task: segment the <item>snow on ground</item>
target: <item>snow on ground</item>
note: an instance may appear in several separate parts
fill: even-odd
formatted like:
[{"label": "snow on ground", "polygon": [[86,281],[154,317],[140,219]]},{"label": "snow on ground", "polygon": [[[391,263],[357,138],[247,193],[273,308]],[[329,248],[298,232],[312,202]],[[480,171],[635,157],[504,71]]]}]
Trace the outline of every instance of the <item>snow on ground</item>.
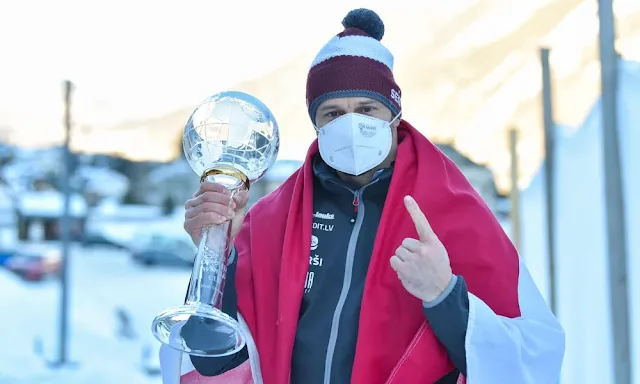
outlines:
[{"label": "snow on ground", "polygon": [[[69,348],[71,360],[76,366],[68,369],[50,370],[45,362],[55,360],[58,342],[59,283],[55,280],[38,284],[26,283],[0,269],[0,338],[3,342],[0,352],[0,384],[34,384],[83,383],[103,384],[123,383],[134,384],[161,383],[159,376],[149,377],[143,372],[142,361],[143,347],[151,348],[150,359],[155,360],[147,364],[157,367],[157,344],[150,331],[151,322],[156,313],[167,307],[182,304],[190,273],[189,269],[156,267],[151,269],[134,264],[126,252],[101,249],[84,249],[75,245],[72,249],[70,281],[70,341]],[[135,340],[125,340],[116,337],[117,325],[115,310],[120,307],[130,313],[136,336]],[[42,340],[43,357],[36,356],[35,347],[37,338]]]}]

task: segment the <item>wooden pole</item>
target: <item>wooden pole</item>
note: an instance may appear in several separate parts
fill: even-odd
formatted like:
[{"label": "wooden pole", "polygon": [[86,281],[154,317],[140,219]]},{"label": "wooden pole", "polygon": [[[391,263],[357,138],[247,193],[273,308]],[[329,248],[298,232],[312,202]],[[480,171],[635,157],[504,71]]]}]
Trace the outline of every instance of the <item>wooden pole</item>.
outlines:
[{"label": "wooden pole", "polygon": [[520,253],[521,249],[521,233],[520,210],[520,196],[518,187],[519,173],[519,167],[517,150],[518,134],[517,129],[513,128],[509,130],[510,165],[510,174],[511,184],[510,199],[511,205],[510,209],[511,225],[512,239],[516,248]]}]

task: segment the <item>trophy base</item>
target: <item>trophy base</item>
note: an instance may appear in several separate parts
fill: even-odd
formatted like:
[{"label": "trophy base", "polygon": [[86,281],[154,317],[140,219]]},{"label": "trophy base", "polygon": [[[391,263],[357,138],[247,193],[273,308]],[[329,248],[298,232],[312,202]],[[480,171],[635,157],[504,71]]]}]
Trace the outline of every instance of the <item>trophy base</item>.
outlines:
[{"label": "trophy base", "polygon": [[190,355],[205,357],[220,357],[232,355],[240,351],[245,345],[245,338],[239,323],[231,317],[219,310],[209,306],[184,305],[166,310],[158,315],[154,320],[152,326],[152,331],[156,339],[169,346]]}]

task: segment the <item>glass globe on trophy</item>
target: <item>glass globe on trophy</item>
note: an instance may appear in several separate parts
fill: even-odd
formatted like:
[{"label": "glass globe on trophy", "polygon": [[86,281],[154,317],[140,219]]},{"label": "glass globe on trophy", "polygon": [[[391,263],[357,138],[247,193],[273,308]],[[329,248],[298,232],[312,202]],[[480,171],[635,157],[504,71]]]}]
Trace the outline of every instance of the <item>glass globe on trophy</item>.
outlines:
[{"label": "glass globe on trophy", "polygon": [[[226,91],[207,98],[195,109],[185,125],[183,136],[183,147],[186,158],[192,168],[201,178],[201,182],[206,181],[222,184],[233,194],[243,191],[247,194],[251,185],[260,179],[275,161],[279,150],[279,132],[277,123],[269,109],[258,99],[248,94],[235,91]],[[159,341],[185,353],[197,356],[226,356],[236,353],[245,346],[245,338],[238,322],[221,310],[228,258],[232,249],[230,234],[232,223],[228,222],[204,228],[194,263],[190,283],[184,305],[168,309],[157,315],[152,324],[152,332]]]}]

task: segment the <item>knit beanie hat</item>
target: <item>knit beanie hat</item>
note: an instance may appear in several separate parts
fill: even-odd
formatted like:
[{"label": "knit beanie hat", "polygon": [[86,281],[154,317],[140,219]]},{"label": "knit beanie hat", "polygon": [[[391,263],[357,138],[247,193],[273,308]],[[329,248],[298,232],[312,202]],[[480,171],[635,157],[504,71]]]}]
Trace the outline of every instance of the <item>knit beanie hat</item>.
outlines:
[{"label": "knit beanie hat", "polygon": [[394,116],[401,111],[401,92],[393,77],[393,55],[380,41],[384,34],[384,24],[376,13],[367,9],[357,9],[349,12],[342,22],[345,29],[329,41],[320,51],[312,63],[307,79],[306,96],[307,105],[310,117],[315,122],[317,108],[323,102],[331,98],[352,97],[365,97],[377,100],[390,109]]}]

